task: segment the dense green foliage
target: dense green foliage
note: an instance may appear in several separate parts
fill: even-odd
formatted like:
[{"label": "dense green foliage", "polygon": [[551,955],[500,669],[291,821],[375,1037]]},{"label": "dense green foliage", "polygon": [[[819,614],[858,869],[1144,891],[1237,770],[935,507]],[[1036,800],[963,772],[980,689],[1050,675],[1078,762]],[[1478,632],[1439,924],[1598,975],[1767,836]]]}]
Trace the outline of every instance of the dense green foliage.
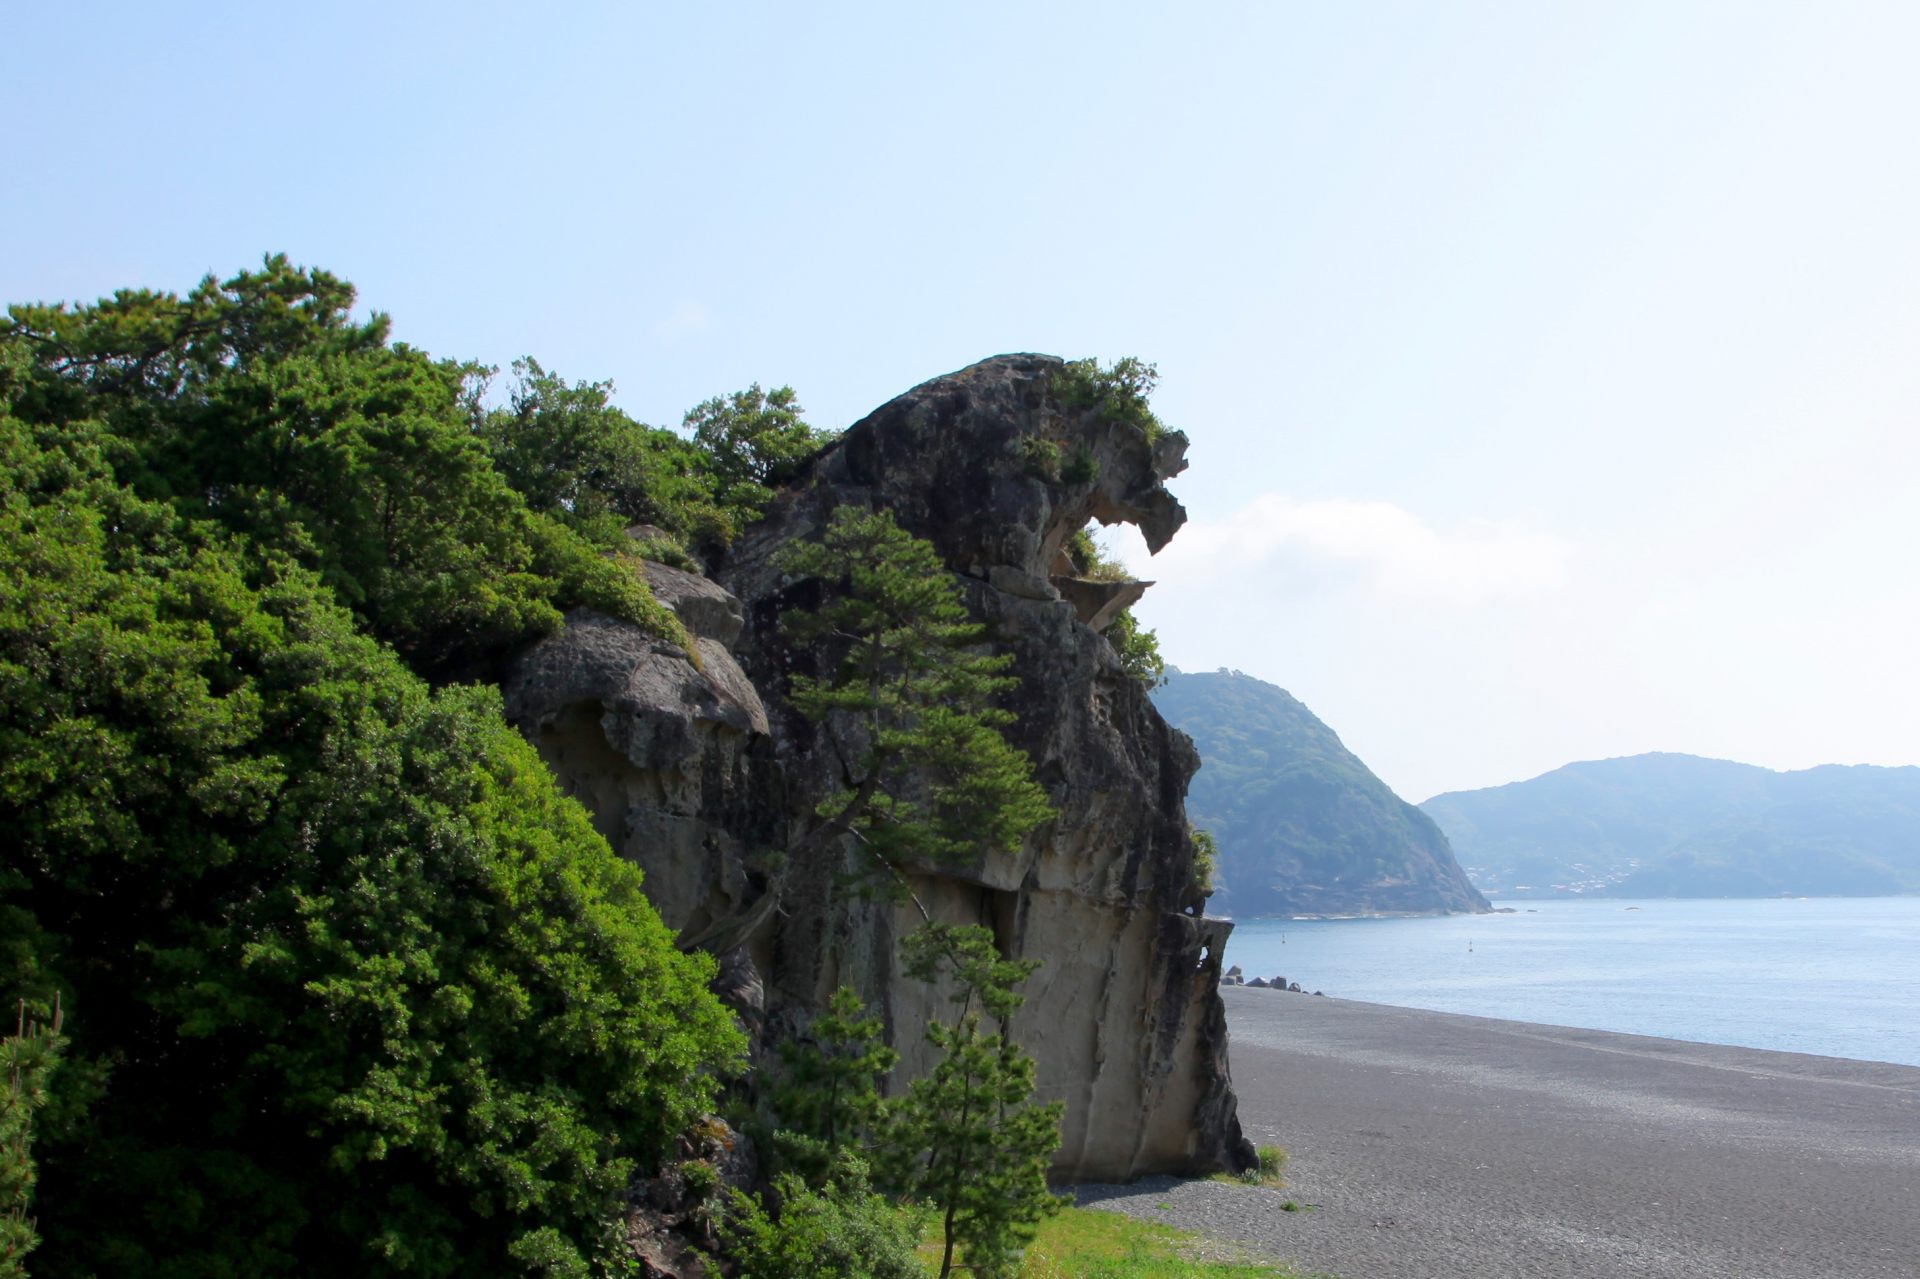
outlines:
[{"label": "dense green foliage", "polygon": [[460,398],[464,371],[386,342],[384,320],[351,323],[346,285],[275,261],[186,298],[127,292],[96,308],[18,307],[0,347],[0,819],[10,834],[0,870],[0,964],[36,1009],[64,998],[74,1026],[38,1132],[40,1275],[222,1276],[618,1272],[619,1210],[631,1175],[658,1162],[738,1058],[738,1032],[705,987],[711,961],[678,953],[639,885],[502,715],[491,687],[430,687],[394,650],[439,675],[557,623],[560,607],[583,602],[669,630],[640,580],[561,521],[530,509],[496,472]]},{"label": "dense green foliage", "polygon": [[1049,1191],[1045,1174],[1058,1143],[1062,1103],[1034,1104],[1034,1063],[1009,1035],[1007,1021],[1024,1000],[1015,988],[1039,967],[1038,962],[1002,960],[989,929],[929,924],[909,936],[902,946],[906,972],[921,981],[951,985],[957,1012],[952,1022],[930,1021],[923,1033],[941,1055],[928,1075],[915,1081],[888,1111],[879,1139],[883,1177],[910,1198],[926,1203],[938,1213],[941,1244],[940,1279],[951,1274],[962,1257],[966,1272],[984,1279],[1010,1279],[1038,1223],[1068,1202]]},{"label": "dense green foliage", "polygon": [[[0,336],[0,816],[11,838],[0,868],[0,966],[32,1011],[75,1010],[71,1040],[18,1035],[8,1048],[16,1086],[0,1126],[0,1249],[26,1246],[25,1196],[39,1176],[37,1275],[608,1275],[628,1269],[621,1213],[634,1176],[658,1168],[740,1058],[740,1034],[706,988],[712,961],[678,951],[639,885],[504,717],[490,678],[507,657],[584,605],[688,642],[637,571],[641,553],[695,567],[722,553],[822,445],[787,387],[718,397],[693,409],[678,434],[638,424],[611,404],[611,388],[519,361],[504,404],[488,400],[490,371],[391,342],[385,316],[356,319],[350,285],[278,259],[184,295],[127,290],[93,306],[13,306]],[[850,993],[835,1001],[787,1066],[793,1176],[767,1206],[738,1199],[728,1231],[744,1273],[910,1274],[912,1220],[869,1188],[854,1145],[886,1152],[896,1187],[943,1210],[947,1263],[1000,1275],[1042,1214],[1058,1108],[1032,1106],[1033,1067],[1004,1029],[1030,965],[1002,961],[984,930],[928,929],[909,950],[911,972],[957,985],[957,1014],[926,1029],[942,1060],[889,1108],[874,1085],[896,1060]],[[844,511],[782,561],[806,601],[783,624],[826,661],[793,677],[792,704],[851,749],[850,777],[789,856],[823,855],[849,838],[869,854],[869,880],[904,890],[911,870],[1014,849],[1053,814],[997,703],[1014,687],[935,553],[883,514]],[[1153,436],[1150,366],[1067,372],[1060,396]],[[1158,674],[1157,650],[1128,620],[1114,642],[1142,679]]]},{"label": "dense green foliage", "polygon": [[805,424],[791,387],[764,392],[758,387],[705,402],[688,413],[682,434],[638,423],[611,403],[611,383],[567,383],[529,357],[514,364],[515,380],[505,407],[474,411],[475,426],[502,476],[534,510],[567,526],[597,545],[618,549],[628,545],[624,530],[639,523],[659,531],[643,549],[646,556],[697,569],[700,558],[716,554],[761,515],[777,484],[831,437]]},{"label": "dense green foliage", "polygon": [[1169,669],[1166,682],[1154,695],[1156,706],[1171,724],[1192,736],[1204,763],[1188,789],[1187,809],[1192,821],[1210,830],[1217,845],[1212,909],[1241,916],[1483,909],[1485,905],[1467,881],[1438,827],[1424,813],[1396,797],[1312,712],[1282,689],[1236,672],[1191,674]]},{"label": "dense green foliage", "polygon": [[25,1258],[40,1242],[30,1210],[37,1174],[32,1148],[34,1117],[47,1106],[49,1079],[64,1049],[61,1011],[57,1002],[50,1023],[29,1022],[21,1000],[14,1033],[0,1040],[0,1279],[18,1279],[26,1274]]},{"label": "dense green foliage", "polygon": [[1440,795],[1421,805],[1447,832],[1468,869],[1488,891],[1532,895],[1599,891],[1621,896],[1875,895],[1920,892],[1920,769],[1829,766],[1783,773],[1733,762],[1661,753],[1572,764],[1531,780],[1489,789]]},{"label": "dense green foliage", "polygon": [[773,495],[773,486],[794,477],[800,463],[824,445],[832,436],[805,423],[793,389],[784,386],[764,393],[756,383],[744,391],[706,401],[688,412],[682,423],[704,460],[707,473],[712,477],[716,502],[726,511],[737,528],[760,516]]},{"label": "dense green foliage", "polygon": [[629,524],[649,524],[660,530],[666,544],[647,549],[651,558],[686,559],[689,549],[724,544],[735,533],[735,517],[715,501],[709,468],[700,450],[677,434],[639,424],[612,404],[610,383],[568,383],[529,357],[513,364],[515,379],[506,406],[475,412],[475,427],[502,478],[537,512],[569,526],[595,544],[619,547]]},{"label": "dense green foliage", "polygon": [[769,1211],[761,1202],[737,1190],[730,1192],[720,1228],[727,1256],[736,1267],[737,1279],[925,1279],[925,1272],[915,1254],[920,1226],[913,1212],[870,1190],[865,1167],[857,1158],[842,1157],[816,1185],[788,1172],[775,1177],[773,1190],[779,1211]]},{"label": "dense green foliage", "polygon": [[557,627],[565,607],[583,603],[683,639],[677,619],[652,600],[643,580],[551,516],[531,510],[492,463],[472,424],[468,385],[481,371],[389,342],[387,318],[352,319],[353,288],[324,271],[300,269],[278,257],[220,284],[209,278],[186,296],[127,289],[93,306],[13,306],[7,328],[11,413],[29,426],[100,422],[116,476],[143,496],[168,501],[184,518],[213,520],[244,539],[246,553],[272,552],[306,566],[378,637],[434,673],[464,671],[501,650]]},{"label": "dense green foliage", "polygon": [[1006,741],[1001,730],[1015,718],[993,700],[1019,681],[1003,673],[1012,658],[980,652],[984,628],[968,619],[957,585],[930,544],[900,529],[889,513],[840,508],[819,540],[786,547],[780,561],[785,572],[819,581],[826,595],[817,608],[789,610],[781,623],[799,642],[822,642],[838,653],[825,677],[797,672],[791,679],[790,700],[809,719],[835,717],[865,739],[848,785],[822,803],[812,844],[852,831],[877,870],[894,877],[911,862],[959,863],[993,849],[1012,849],[1053,813],[1025,755]]}]

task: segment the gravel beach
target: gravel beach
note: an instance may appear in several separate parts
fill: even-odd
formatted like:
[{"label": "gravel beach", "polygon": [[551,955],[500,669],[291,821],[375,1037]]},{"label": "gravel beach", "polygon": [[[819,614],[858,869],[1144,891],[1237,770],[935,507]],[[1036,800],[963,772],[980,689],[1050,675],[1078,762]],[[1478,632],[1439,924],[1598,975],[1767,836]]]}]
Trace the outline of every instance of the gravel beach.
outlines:
[{"label": "gravel beach", "polygon": [[1232,1038],[1231,1064],[1244,1127],[1257,1144],[1281,1144],[1292,1154],[1284,1190],[1162,1178],[1078,1189],[1081,1203],[1165,1222],[1350,1279],[1920,1279],[1920,1068],[1718,1046],[1429,1012],[1304,995],[1224,989]]}]

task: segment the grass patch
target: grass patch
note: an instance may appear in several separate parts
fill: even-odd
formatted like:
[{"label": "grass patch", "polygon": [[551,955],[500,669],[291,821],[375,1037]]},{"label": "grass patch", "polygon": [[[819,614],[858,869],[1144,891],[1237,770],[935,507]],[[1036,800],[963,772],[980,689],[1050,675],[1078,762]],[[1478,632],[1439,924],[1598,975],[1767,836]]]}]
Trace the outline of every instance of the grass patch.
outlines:
[{"label": "grass patch", "polygon": [[1287,1151],[1283,1148],[1276,1145],[1268,1145],[1257,1148],[1257,1172],[1262,1181],[1267,1184],[1278,1185],[1284,1181],[1284,1170],[1289,1158]]},{"label": "grass patch", "polygon": [[1259,1186],[1277,1189],[1285,1185],[1284,1171],[1289,1157],[1284,1149],[1276,1145],[1258,1147],[1257,1154],[1258,1161],[1255,1167],[1238,1174],[1220,1173],[1213,1174],[1210,1180]]},{"label": "grass patch", "polygon": [[1185,1231],[1100,1210],[1069,1208],[1046,1222],[1027,1252],[1020,1279],[1305,1279],[1298,1270],[1274,1262],[1249,1260],[1230,1246],[1214,1244]]}]

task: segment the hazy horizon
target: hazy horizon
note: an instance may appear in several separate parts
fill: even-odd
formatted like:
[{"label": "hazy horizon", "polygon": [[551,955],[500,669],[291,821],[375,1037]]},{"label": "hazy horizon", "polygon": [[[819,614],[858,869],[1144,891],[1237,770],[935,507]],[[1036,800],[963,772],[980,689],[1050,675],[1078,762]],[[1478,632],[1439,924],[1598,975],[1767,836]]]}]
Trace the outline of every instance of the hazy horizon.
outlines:
[{"label": "hazy horizon", "polygon": [[1158,558],[1121,535],[1113,545],[1155,586],[1138,610],[1183,668],[1233,667],[1290,689],[1407,799],[1522,780],[1574,761],[1670,750],[1788,770],[1826,763],[1920,764],[1920,597],[1909,555],[1920,539],[1920,173],[1908,160],[1920,86],[1910,67],[1920,11],[1897,3],[1528,5],[1160,6],[580,6],[532,15],[501,7],[74,4],[21,9],[0,62],[21,117],[6,139],[4,301],[91,299],[127,285],[182,290],[280,251],[348,277],[411,345],[503,366],[527,353],[568,379],[613,379],[621,406],[655,424],[746,383],[793,384],[817,425],[840,428],[917,382],[1002,351],[1142,357],[1161,367],[1160,415],[1192,438],[1191,469],[1172,483],[1192,521]]}]

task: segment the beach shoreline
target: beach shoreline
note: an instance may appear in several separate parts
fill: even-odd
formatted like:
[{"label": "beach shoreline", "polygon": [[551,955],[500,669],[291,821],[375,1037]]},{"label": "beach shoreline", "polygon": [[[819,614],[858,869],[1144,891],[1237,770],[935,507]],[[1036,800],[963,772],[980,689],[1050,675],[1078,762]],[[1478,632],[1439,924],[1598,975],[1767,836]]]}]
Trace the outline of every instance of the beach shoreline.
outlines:
[{"label": "beach shoreline", "polygon": [[1620,1279],[1916,1279],[1920,1274],[1920,1068],[1442,1013],[1348,1000],[1225,988],[1234,1078],[1243,1126],[1256,1144],[1281,1144],[1292,1156],[1284,1190],[1155,1177],[1128,1185],[1079,1187],[1080,1202],[1166,1222],[1348,1279]]}]

